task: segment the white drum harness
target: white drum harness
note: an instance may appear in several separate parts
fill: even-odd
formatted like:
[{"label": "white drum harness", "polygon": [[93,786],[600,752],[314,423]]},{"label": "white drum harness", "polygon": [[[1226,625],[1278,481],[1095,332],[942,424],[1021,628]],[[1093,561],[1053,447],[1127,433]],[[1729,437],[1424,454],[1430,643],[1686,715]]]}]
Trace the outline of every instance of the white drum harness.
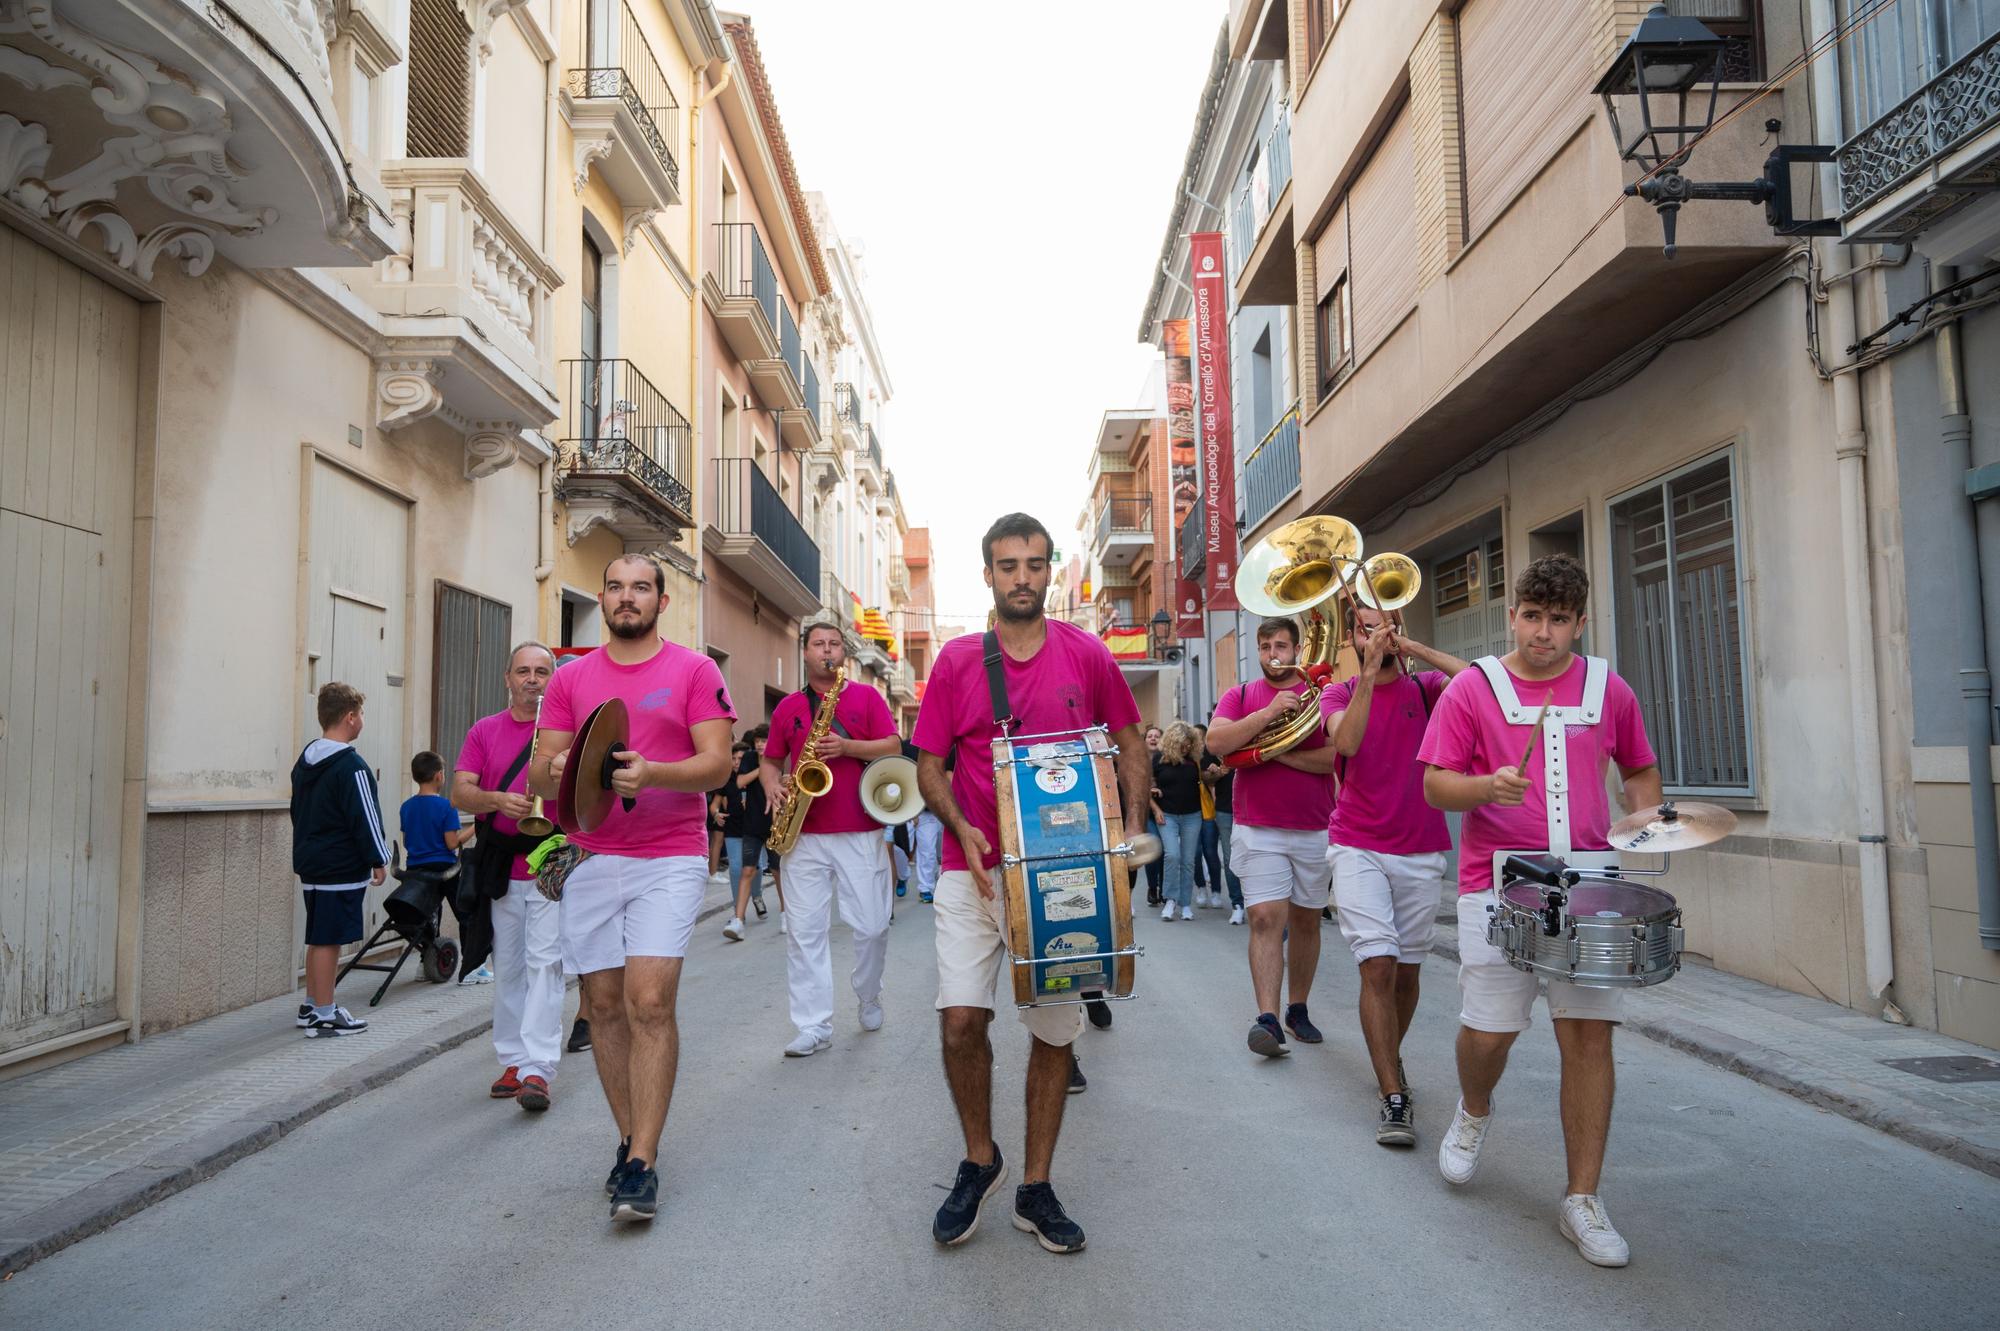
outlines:
[{"label": "white drum harness", "polygon": [[[1547,846],[1532,849],[1551,853],[1579,867],[1598,856],[1615,865],[1617,856],[1603,852],[1573,853],[1569,804],[1570,779],[1566,738],[1567,727],[1573,724],[1595,726],[1601,719],[1610,667],[1604,658],[1585,657],[1586,675],[1581,706],[1550,706],[1542,719],[1539,746],[1542,756],[1548,838]],[[1522,702],[1512,680],[1497,656],[1483,656],[1472,663],[1486,677],[1508,725],[1533,726],[1542,708]],[[1494,881],[1499,884],[1504,857],[1522,850],[1497,851],[1494,858]]]}]

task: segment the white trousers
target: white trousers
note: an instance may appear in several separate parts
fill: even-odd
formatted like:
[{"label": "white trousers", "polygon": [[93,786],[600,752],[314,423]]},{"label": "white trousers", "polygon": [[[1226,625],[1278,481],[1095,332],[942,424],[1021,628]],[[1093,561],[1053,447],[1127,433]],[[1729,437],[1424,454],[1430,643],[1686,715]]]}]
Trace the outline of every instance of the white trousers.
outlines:
[{"label": "white trousers", "polygon": [[917,817],[915,828],[915,874],[920,895],[934,895],[940,871],[943,828],[941,820],[927,809]]},{"label": "white trousers", "polygon": [[552,1080],[561,1053],[564,982],[560,944],[560,913],[558,904],[541,895],[532,881],[510,881],[506,896],[491,903],[494,986],[493,1043],[501,1067],[518,1067],[521,1076],[535,1075]]},{"label": "white trousers", "polygon": [[801,835],[794,849],[783,857],[787,934],[787,971],[791,1018],[800,1033],[832,1038],[833,986],[830,935],[834,897],[838,892],[840,914],[853,932],[854,959],[850,985],[862,1003],[880,999],[893,892],[886,842],[879,831]]}]

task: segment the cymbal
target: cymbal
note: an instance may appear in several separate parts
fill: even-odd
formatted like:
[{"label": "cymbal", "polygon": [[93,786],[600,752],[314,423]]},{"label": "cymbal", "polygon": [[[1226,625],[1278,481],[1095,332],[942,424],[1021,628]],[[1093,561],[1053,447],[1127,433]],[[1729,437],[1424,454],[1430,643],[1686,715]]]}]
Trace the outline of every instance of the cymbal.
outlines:
[{"label": "cymbal", "polygon": [[[612,755],[628,747],[629,717],[624,700],[612,697],[595,708],[574,737],[559,788],[558,821],[566,833],[588,833],[600,826],[608,815],[613,795],[610,778],[619,766]],[[634,801],[623,800],[624,809],[630,813]]]},{"label": "cymbal", "polygon": [[1670,801],[1635,811],[1613,824],[1607,836],[1608,844],[1617,849],[1652,853],[1691,849],[1714,843],[1732,834],[1737,824],[1736,814],[1723,807],[1706,803]]}]

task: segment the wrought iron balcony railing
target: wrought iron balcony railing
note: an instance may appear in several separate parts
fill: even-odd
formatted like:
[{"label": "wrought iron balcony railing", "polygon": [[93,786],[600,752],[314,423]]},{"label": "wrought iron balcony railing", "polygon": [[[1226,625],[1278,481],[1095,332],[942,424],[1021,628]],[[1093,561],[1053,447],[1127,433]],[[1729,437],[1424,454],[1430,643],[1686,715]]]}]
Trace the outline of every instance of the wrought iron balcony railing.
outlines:
[{"label": "wrought iron balcony railing", "polygon": [[576,359],[562,362],[566,383],[560,468],[567,475],[621,474],[637,480],[685,521],[693,514],[693,497],[689,483],[693,467],[693,435],[689,421],[627,360]]},{"label": "wrought iron balcony railing", "polygon": [[724,299],[751,298],[762,308],[773,332],[780,330],[779,312],[782,306],[776,274],[760,236],[753,222],[717,223],[717,269],[715,275]]},{"label": "wrought iron balcony railing", "polygon": [[1095,525],[1095,543],[1102,544],[1112,533],[1149,533],[1153,530],[1151,498],[1145,496],[1131,497],[1109,497],[1099,509]]},{"label": "wrought iron balcony railing", "polygon": [[873,424],[864,425],[865,447],[864,451],[879,475],[884,468],[882,450]]},{"label": "wrought iron balcony railing", "polygon": [[810,592],[823,594],[819,551],[806,528],[789,510],[781,494],[751,458],[724,458],[715,460],[714,526],[726,535],[752,535],[768,549]]},{"label": "wrought iron balcony railing", "polygon": [[782,358],[792,370],[795,377],[804,383],[802,345],[799,328],[789,307],[781,298],[779,303],[780,313],[780,353]]},{"label": "wrought iron balcony railing", "polygon": [[817,422],[820,418],[821,405],[820,386],[816,371],[810,361],[802,361],[803,372],[802,383],[805,402],[805,410],[813,421]]},{"label": "wrought iron balcony railing", "polygon": [[831,401],[833,417],[858,425],[860,414],[858,391],[852,383],[836,383]]},{"label": "wrought iron balcony railing", "polygon": [[1246,530],[1252,530],[1300,486],[1300,467],[1298,407],[1296,402],[1273,427],[1245,461],[1242,475],[1241,492]]},{"label": "wrought iron balcony railing", "polygon": [[1278,199],[1292,179],[1289,109],[1280,102],[1273,126],[1267,135],[1256,166],[1252,169],[1250,178],[1234,197],[1227,243],[1230,276],[1232,283],[1256,245]]},{"label": "wrought iron balcony railing", "polygon": [[1886,107],[1842,146],[1837,154],[1844,212],[1851,214],[1868,206],[1935,161],[2000,120],[2000,75],[1996,74],[2000,37],[2000,4],[1940,6],[1932,0],[1891,0],[1892,13],[1873,16],[1840,56],[1851,102],[1864,113]]},{"label": "wrought iron balcony railing", "polygon": [[616,48],[610,53],[594,53],[591,65],[568,71],[568,90],[573,98],[610,98],[622,101],[630,111],[657,160],[678,192],[678,167],[672,151],[678,106],[668,83],[629,5],[621,5]]}]

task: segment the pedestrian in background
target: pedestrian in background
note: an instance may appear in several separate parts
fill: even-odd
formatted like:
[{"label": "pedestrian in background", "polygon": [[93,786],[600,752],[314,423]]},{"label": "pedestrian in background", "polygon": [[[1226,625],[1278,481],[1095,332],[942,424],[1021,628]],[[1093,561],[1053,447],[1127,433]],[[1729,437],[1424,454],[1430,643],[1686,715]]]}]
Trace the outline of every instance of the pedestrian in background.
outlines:
[{"label": "pedestrian in background", "polygon": [[1166,882],[1162,921],[1171,920],[1178,905],[1182,921],[1192,920],[1192,876],[1195,859],[1199,852],[1201,827],[1201,774],[1198,761],[1200,749],[1193,727],[1183,721],[1176,721],[1167,729],[1153,766],[1154,793],[1152,807],[1162,840]]},{"label": "pedestrian in background", "polygon": [[769,727],[761,725],[751,729],[735,747],[735,769],[723,789],[725,808],[722,832],[730,889],[733,895],[732,914],[723,931],[732,942],[742,940],[752,905],[759,919],[769,914],[762,895],[761,864],[766,852],[762,842],[769,831],[770,822],[758,777],[758,752]]},{"label": "pedestrian in background", "polygon": [[442,794],[444,760],[434,752],[422,751],[411,760],[411,776],[418,792],[401,803],[399,820],[405,852],[405,864],[410,869],[449,867],[457,863],[457,848],[470,837],[470,832],[461,830],[459,813]]},{"label": "pedestrian in background", "polygon": [[[1148,906],[1160,906],[1165,899],[1163,894],[1164,864],[1163,859],[1156,859],[1145,864],[1145,873],[1148,889]],[[1163,729],[1156,725],[1148,725],[1144,732],[1144,741],[1152,762],[1157,765],[1157,758],[1163,735]],[[1163,835],[1150,805],[1146,811],[1145,832],[1157,836]],[[1157,778],[1152,784],[1157,788]]]},{"label": "pedestrian in background", "polygon": [[1205,748],[1206,728],[1199,726],[1205,744],[1201,757],[1204,784],[1211,794],[1213,816],[1203,826],[1203,854],[1210,866],[1211,882],[1217,881],[1215,876],[1219,863],[1222,882],[1226,881],[1231,912],[1230,924],[1239,926],[1244,923],[1245,915],[1241,880],[1230,863],[1231,839],[1234,818],[1233,803],[1234,772]]},{"label": "pedestrian in background", "polygon": [[334,986],[341,947],[362,940],[366,890],[383,882],[391,854],[383,831],[379,792],[373,772],[353,746],[364,727],[364,693],[345,683],[330,682],[317,692],[316,714],[323,733],[306,747],[292,769],[290,810],[293,838],[293,867],[305,897],[306,990],[311,1012],[302,1005],[298,1019],[309,1038],[364,1032],[368,1024],[334,1003]]}]

